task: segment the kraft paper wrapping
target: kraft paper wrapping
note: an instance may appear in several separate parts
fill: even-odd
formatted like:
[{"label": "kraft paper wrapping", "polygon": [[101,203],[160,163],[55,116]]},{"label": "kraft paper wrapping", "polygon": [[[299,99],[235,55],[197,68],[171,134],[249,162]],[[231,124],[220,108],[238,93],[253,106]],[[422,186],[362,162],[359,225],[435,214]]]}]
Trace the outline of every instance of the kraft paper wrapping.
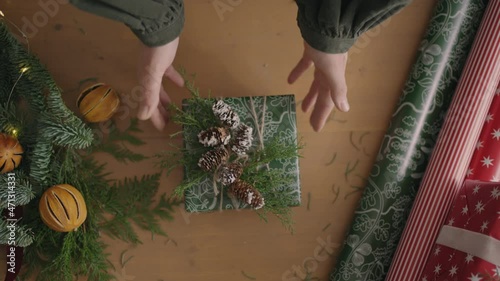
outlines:
[{"label": "kraft paper wrapping", "polygon": [[491,0],[486,11],[455,93],[448,113],[420,187],[400,242],[386,280],[390,281],[411,280],[422,280],[422,273],[428,259],[431,254],[431,250],[454,199],[462,187],[470,161],[498,84],[500,77],[500,0]]},{"label": "kraft paper wrapping", "polygon": [[412,70],[383,141],[363,195],[344,245],[329,280],[383,280],[388,270],[424,172],[451,100],[486,6],[485,1],[479,0],[462,1],[440,0],[437,5],[426,34],[421,44],[416,62]]}]

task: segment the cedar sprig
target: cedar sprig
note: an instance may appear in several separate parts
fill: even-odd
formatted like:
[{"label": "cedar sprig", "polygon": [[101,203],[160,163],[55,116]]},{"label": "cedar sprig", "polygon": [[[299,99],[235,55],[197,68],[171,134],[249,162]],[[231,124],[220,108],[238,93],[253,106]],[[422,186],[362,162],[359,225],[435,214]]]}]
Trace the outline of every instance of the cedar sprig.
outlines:
[{"label": "cedar sprig", "polygon": [[301,156],[299,152],[305,146],[300,143],[296,145],[291,145],[287,143],[286,144],[281,141],[277,138],[275,138],[265,145],[264,149],[258,149],[253,152],[247,165],[249,169],[253,169],[267,164],[272,161],[285,159],[289,159],[298,157],[300,158]]},{"label": "cedar sprig", "polygon": [[242,174],[241,179],[249,183],[253,184],[256,189],[260,191],[265,200],[265,204],[263,208],[257,211],[258,215],[265,221],[268,222],[268,214],[270,213],[276,216],[287,230],[293,232],[293,227],[294,223],[290,206],[295,203],[293,195],[286,190],[286,186],[292,183],[292,180],[286,176],[283,170],[271,168],[268,171],[265,167],[264,169],[245,169],[244,173]]},{"label": "cedar sprig", "polygon": [[103,152],[111,154],[114,158],[120,162],[124,163],[133,162],[139,162],[149,158],[144,155],[133,151],[127,147],[127,144],[134,146],[139,146],[145,144],[145,142],[139,138],[134,135],[134,133],[141,133],[142,131],[138,125],[138,119],[134,118],[131,122],[127,129],[123,131],[118,130],[115,124],[111,123],[110,127],[110,132],[106,140],[96,144],[91,150],[91,152]]}]

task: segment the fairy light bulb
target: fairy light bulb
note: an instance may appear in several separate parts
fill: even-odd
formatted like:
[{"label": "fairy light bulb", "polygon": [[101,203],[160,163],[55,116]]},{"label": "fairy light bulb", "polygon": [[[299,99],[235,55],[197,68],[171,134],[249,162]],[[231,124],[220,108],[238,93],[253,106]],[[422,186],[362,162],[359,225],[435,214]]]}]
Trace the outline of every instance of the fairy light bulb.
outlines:
[{"label": "fairy light bulb", "polygon": [[5,17],[4,13],[0,10],[0,15],[1,17]]}]

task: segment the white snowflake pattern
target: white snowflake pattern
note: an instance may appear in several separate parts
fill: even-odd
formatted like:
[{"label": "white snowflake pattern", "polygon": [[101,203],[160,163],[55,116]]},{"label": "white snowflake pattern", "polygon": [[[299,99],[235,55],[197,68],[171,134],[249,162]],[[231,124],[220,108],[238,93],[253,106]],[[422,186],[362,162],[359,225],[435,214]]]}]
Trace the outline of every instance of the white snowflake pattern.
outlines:
[{"label": "white snowflake pattern", "polygon": [[465,259],[465,260],[467,263],[468,265],[468,263],[473,261],[474,256],[470,254],[469,255],[468,253]]},{"label": "white snowflake pattern", "polygon": [[434,255],[436,256],[440,254],[439,253],[441,252],[441,250],[440,246],[437,246],[434,251]]},{"label": "white snowflake pattern", "polygon": [[478,141],[476,145],[476,149],[478,150],[483,147],[483,141]]},{"label": "white snowflake pattern", "polygon": [[496,175],[494,175],[491,180],[493,182],[500,182],[500,177]]},{"label": "white snowflake pattern", "polygon": [[468,213],[468,206],[464,206],[462,209],[462,215],[467,215]]},{"label": "white snowflake pattern", "polygon": [[434,269],[434,273],[437,274],[439,274],[441,270],[441,264],[437,264]]},{"label": "white snowflake pattern", "polygon": [[500,128],[498,129],[494,129],[492,133],[491,134],[493,139],[500,140]]},{"label": "white snowflake pattern", "polygon": [[428,281],[426,274],[422,279],[421,281]]},{"label": "white snowflake pattern", "polygon": [[467,171],[466,176],[469,177],[472,175],[473,175],[473,168],[469,168]]},{"label": "white snowflake pattern", "polygon": [[491,114],[488,114],[485,120],[487,123],[493,120],[493,117],[494,115],[490,113]]},{"label": "white snowflake pattern", "polygon": [[478,185],[476,185],[473,189],[473,194],[477,194],[479,191],[481,187]]},{"label": "white snowflake pattern", "polygon": [[486,156],[488,157],[483,157],[483,160],[481,160],[482,164],[482,166],[486,166],[488,168],[491,166],[493,166],[493,163],[494,159],[491,159],[490,156]]},{"label": "white snowflake pattern", "polygon": [[448,225],[453,226],[453,225],[455,221],[455,219],[453,218],[451,218],[448,223]]},{"label": "white snowflake pattern", "polygon": [[499,187],[495,187],[491,192],[491,195],[490,196],[495,199],[496,199],[496,200],[500,198],[500,191]]},{"label": "white snowflake pattern", "polygon": [[499,277],[500,275],[500,265],[498,266],[497,266],[492,270],[493,272],[493,277]]},{"label": "white snowflake pattern", "polygon": [[472,281],[479,281],[484,280],[482,279],[484,278],[480,277],[480,274],[476,274],[478,275],[471,273],[471,275],[468,279]]},{"label": "white snowflake pattern", "polygon": [[483,201],[478,201],[476,205],[475,204],[475,208],[476,212],[480,214],[485,210],[484,205],[482,202]]},{"label": "white snowflake pattern", "polygon": [[483,232],[486,230],[487,230],[489,222],[487,221],[483,221],[483,222],[480,228],[480,231]]},{"label": "white snowflake pattern", "polygon": [[455,264],[449,271],[449,275],[452,277],[457,274],[458,268],[457,264],[456,266]]}]

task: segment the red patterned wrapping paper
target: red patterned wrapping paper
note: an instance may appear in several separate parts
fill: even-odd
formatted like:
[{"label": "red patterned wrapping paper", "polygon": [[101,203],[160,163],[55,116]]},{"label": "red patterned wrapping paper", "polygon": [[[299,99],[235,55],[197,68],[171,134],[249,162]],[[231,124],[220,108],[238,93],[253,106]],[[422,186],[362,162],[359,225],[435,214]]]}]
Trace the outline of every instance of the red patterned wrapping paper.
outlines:
[{"label": "red patterned wrapping paper", "polygon": [[469,167],[467,174],[467,179],[485,181],[500,182],[500,85],[498,85],[493,101],[486,118]]},{"label": "red patterned wrapping paper", "polygon": [[445,221],[447,213],[465,178],[467,169],[498,84],[500,79],[500,0],[491,0],[484,16],[458,86],[448,114],[435,147],[408,220],[400,242],[387,276],[386,281],[408,281],[419,280],[440,230]]},{"label": "red patterned wrapping paper", "polygon": [[500,280],[500,183],[467,180],[456,199],[436,242],[422,276],[419,280],[426,281],[451,281],[466,280],[477,281]]}]

